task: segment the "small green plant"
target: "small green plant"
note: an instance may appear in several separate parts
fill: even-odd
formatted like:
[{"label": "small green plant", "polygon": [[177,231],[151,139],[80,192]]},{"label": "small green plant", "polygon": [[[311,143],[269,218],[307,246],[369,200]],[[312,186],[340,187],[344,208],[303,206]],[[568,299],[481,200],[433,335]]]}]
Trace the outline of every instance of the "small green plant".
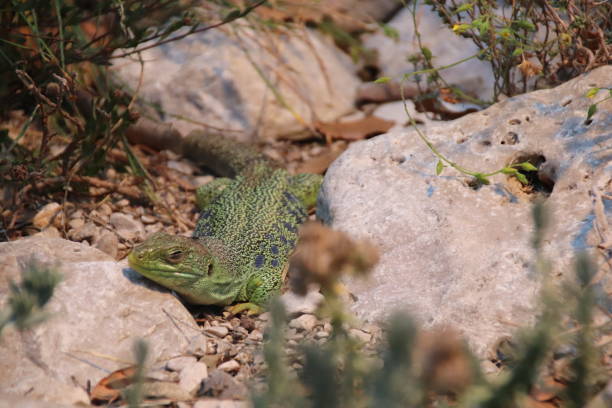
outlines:
[{"label": "small green plant", "polygon": [[612,88],[590,88],[585,95],[588,98],[594,98],[598,94],[600,90],[607,90],[608,94],[604,98],[592,103],[589,107],[587,111],[587,115],[586,120],[587,122],[591,120],[592,116],[597,112],[597,106],[602,103],[612,98]]},{"label": "small green plant", "polygon": [[20,283],[10,282],[8,300],[2,311],[0,311],[0,335],[5,327],[12,324],[19,330],[24,330],[42,322],[49,316],[44,310],[45,305],[49,302],[53,295],[54,290],[61,278],[56,269],[40,262],[33,258],[25,263],[22,267],[22,279]]},{"label": "small green plant", "polygon": [[502,94],[511,96],[531,90],[558,84],[599,66],[608,64],[610,56],[609,47],[612,23],[609,17],[612,12],[612,3],[589,0],[579,2],[569,1],[514,1],[506,4],[489,0],[467,1],[448,1],[428,0],[424,3],[430,5],[454,32],[473,41],[481,51],[480,58],[490,62],[495,79],[494,100]]},{"label": "small green plant", "polygon": [[125,401],[128,403],[129,408],[140,408],[143,398],[143,386],[145,379],[145,365],[148,353],[148,343],[140,338],[134,345],[135,363],[133,376],[130,378],[131,384],[124,392]]}]

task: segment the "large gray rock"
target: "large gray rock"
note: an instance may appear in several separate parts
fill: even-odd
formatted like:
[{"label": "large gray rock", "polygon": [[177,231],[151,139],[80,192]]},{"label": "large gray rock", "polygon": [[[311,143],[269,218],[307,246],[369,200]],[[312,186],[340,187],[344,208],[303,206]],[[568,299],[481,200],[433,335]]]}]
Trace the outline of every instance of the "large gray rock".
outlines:
[{"label": "large gray rock", "polygon": [[[590,199],[605,191],[610,192],[612,184],[612,100],[602,103],[590,124],[585,123],[587,107],[592,101],[583,96],[591,86],[610,86],[612,67],[603,67],[551,90],[543,90],[515,97],[454,121],[429,123],[426,135],[444,155],[468,168],[485,172],[496,170],[516,159],[533,158],[545,159],[538,174],[545,184],[555,182],[551,193],[529,194],[522,191],[517,181],[500,174],[491,178],[491,185],[473,189],[458,172],[448,168],[439,177],[435,175],[436,159],[412,129],[391,133],[352,145],[328,170],[319,198],[318,215],[332,226],[356,236],[369,238],[381,248],[382,258],[369,281],[347,280],[347,286],[358,298],[352,309],[367,320],[381,319],[394,309],[404,307],[427,326],[452,325],[466,336],[476,352],[480,354],[500,336],[509,334],[516,325],[523,325],[533,321],[540,279],[531,268],[532,197],[539,195],[545,199],[553,221],[543,247],[554,265],[555,277],[572,277],[572,262],[575,252],[589,249],[602,242],[611,242],[612,237],[599,237],[593,230],[595,222],[610,222],[612,206],[608,205],[598,215]],[[608,91],[601,91],[593,100],[603,99]],[[609,275],[603,283],[610,286]]]},{"label": "large gray rock", "polygon": [[[233,35],[226,31],[214,30],[192,35],[182,40],[144,51],[142,57],[145,62],[143,84],[139,95],[158,105],[164,110],[213,127],[243,131],[226,133],[245,140],[255,132],[268,138],[304,130],[314,120],[331,121],[351,111],[359,82],[355,74],[356,70],[349,58],[336,48],[330,40],[309,29],[269,33],[262,31],[254,32],[243,27]],[[136,88],[140,74],[140,64],[129,57],[114,62],[116,73],[132,88]],[[175,122],[176,128],[184,134],[201,126],[192,122],[166,118]],[[268,87],[261,75],[274,87],[274,91]],[[282,97],[283,102],[279,101],[275,92]]]},{"label": "large gray rock", "polygon": [[34,254],[42,262],[57,263],[63,278],[45,310],[51,314],[50,318],[31,329],[21,333],[11,327],[2,332],[0,352],[0,394],[8,394],[42,400],[59,404],[89,403],[85,390],[88,383],[94,385],[110,372],[134,362],[133,347],[137,338],[148,341],[151,361],[162,361],[184,353],[191,341],[198,341],[202,335],[191,315],[175,297],[140,278],[123,263],[118,263],[97,249],[62,239],[31,238],[18,241],[0,244],[0,308],[5,308],[8,292],[8,281],[20,281],[20,263]]},{"label": "large gray rock", "polygon": [[[403,8],[388,24],[399,32],[399,39],[396,41],[380,33],[364,36],[364,46],[378,52],[378,64],[381,69],[381,76],[389,76],[400,79],[403,74],[415,71],[413,64],[408,61],[407,57],[416,53],[420,53],[416,38],[412,16],[408,8]],[[421,1],[416,10],[418,28],[422,38],[423,45],[431,50],[434,57],[433,63],[436,68],[451,64],[473,55],[479,51],[477,47],[471,40],[459,36],[446,26],[437,14],[433,12],[429,6],[423,5]],[[458,86],[465,91],[484,100],[493,100],[494,76],[489,62],[473,59],[453,67],[444,70],[439,73],[447,82]],[[426,86],[424,78],[422,85]]]}]

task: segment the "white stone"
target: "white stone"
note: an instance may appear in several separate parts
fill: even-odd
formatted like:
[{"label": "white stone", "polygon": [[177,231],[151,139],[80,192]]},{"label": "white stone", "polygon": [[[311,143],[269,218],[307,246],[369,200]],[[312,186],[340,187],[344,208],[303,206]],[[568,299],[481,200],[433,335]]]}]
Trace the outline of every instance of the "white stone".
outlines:
[{"label": "white stone", "polygon": [[[464,335],[479,356],[500,337],[512,333],[516,325],[527,325],[534,321],[540,278],[533,270],[531,201],[520,192],[517,181],[502,174],[491,177],[491,185],[471,189],[457,171],[446,168],[441,176],[435,176],[436,158],[412,130],[388,133],[353,145],[328,170],[319,197],[317,213],[324,221],[356,238],[367,238],[380,248],[381,259],[368,280],[345,279],[346,287],[358,297],[352,309],[365,320],[374,321],[386,318],[393,309],[404,308],[426,326],[453,326]],[[605,66],[550,90],[543,90],[511,98],[487,109],[450,122],[430,123],[425,133],[434,146],[455,162],[474,170],[485,172],[494,171],[525,155],[541,155],[547,160],[541,165],[540,178],[554,180],[554,189],[546,199],[552,221],[544,243],[544,252],[553,263],[555,280],[573,279],[572,263],[576,251],[591,250],[602,241],[593,229],[596,220],[590,192],[603,193],[610,186],[612,174],[612,133],[612,100],[602,103],[590,124],[585,123],[587,108],[593,102],[583,96],[589,88],[609,86],[612,67]],[[518,135],[516,144],[509,144],[505,137],[511,132]],[[607,206],[602,217],[610,220],[612,207]],[[611,278],[607,275],[601,284],[609,290]]]},{"label": "white stone", "polygon": [[122,213],[112,213],[110,216],[109,221],[116,230],[118,236],[127,241],[143,240],[145,235],[144,225],[139,220],[135,220],[131,215]]},{"label": "white stone", "polygon": [[195,362],[188,364],[180,371],[179,378],[179,386],[184,390],[191,394],[193,394],[199,390],[202,381],[208,377],[208,370],[206,364],[202,362]]},{"label": "white stone", "polygon": [[309,291],[305,296],[301,296],[289,291],[280,296],[280,298],[284,305],[287,313],[290,316],[294,316],[302,314],[311,314],[315,312],[320,304],[323,300],[323,295],[316,291]]},{"label": "white stone", "polygon": [[61,210],[61,205],[55,202],[51,202],[42,207],[37,213],[34,217],[32,221],[33,226],[39,229],[43,229],[48,226],[53,222],[56,217],[58,217]]},{"label": "white stone", "polygon": [[[199,328],[191,315],[175,297],[142,278],[122,263],[118,263],[99,250],[66,240],[29,238],[0,244],[0,257],[2,264],[0,278],[0,293],[7,294],[9,280],[20,281],[20,271],[17,264],[35,254],[41,261],[57,265],[62,278],[45,310],[51,317],[21,335],[12,326],[3,330],[0,351],[0,393],[19,395],[27,393],[30,398],[69,404],[88,399],[85,390],[88,383],[95,384],[110,372],[125,367],[125,362],[134,361],[133,343],[142,338],[147,340],[150,361],[164,361],[173,356],[184,354],[188,344],[186,337],[201,333]],[[6,306],[7,296],[0,296],[0,310]],[[181,322],[179,331],[175,322]]]},{"label": "white stone", "polygon": [[295,319],[294,319],[289,322],[289,327],[308,332],[312,331],[318,322],[317,318],[313,315],[309,314],[304,314]]},{"label": "white stone", "polygon": [[182,356],[174,358],[167,361],[166,364],[167,369],[173,371],[181,371],[185,366],[193,364],[197,362],[196,358],[192,356]]},{"label": "white stone", "polygon": [[193,408],[247,408],[251,405],[244,401],[230,400],[208,399],[199,400],[194,403]]},{"label": "white stone", "polygon": [[240,369],[240,365],[236,360],[232,359],[231,359],[219,365],[217,368],[218,369],[222,371],[229,372],[235,372],[239,370]]},{"label": "white stone", "polygon": [[[215,127],[238,131],[229,134],[247,141],[255,131],[269,138],[306,129],[308,124],[316,119],[329,122],[354,109],[353,104],[359,80],[356,75],[356,69],[349,57],[336,48],[331,40],[313,30],[308,29],[276,30],[270,36],[263,31],[254,32],[244,26],[239,28],[232,24],[238,31],[234,37],[229,30],[213,30],[189,36],[180,41],[143,51],[142,56],[145,63],[143,86],[140,90],[140,97],[160,105],[165,112],[181,115]],[[114,69],[129,87],[136,88],[140,75],[140,64],[131,57],[115,60]],[[185,135],[195,129],[201,129],[200,125],[172,118],[177,129]],[[281,103],[256,70],[255,64],[283,98]]]},{"label": "white stone", "polygon": [[226,336],[229,332],[228,328],[223,326],[211,326],[211,327],[204,329],[205,333],[211,334],[217,337],[222,338]]}]

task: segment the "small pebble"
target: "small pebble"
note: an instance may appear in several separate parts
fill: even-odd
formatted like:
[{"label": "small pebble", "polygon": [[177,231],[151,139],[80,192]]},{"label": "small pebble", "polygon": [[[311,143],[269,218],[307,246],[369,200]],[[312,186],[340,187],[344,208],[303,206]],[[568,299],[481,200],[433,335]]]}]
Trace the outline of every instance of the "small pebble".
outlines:
[{"label": "small pebble", "polygon": [[75,211],[70,215],[70,219],[82,219],[84,216],[83,211],[80,209],[79,209]]},{"label": "small pebble", "polygon": [[195,356],[203,356],[207,354],[209,341],[207,337],[202,334],[197,334],[189,339],[189,344],[187,350],[188,353]]},{"label": "small pebble", "polygon": [[75,241],[80,241],[87,240],[91,239],[98,234],[98,227],[92,222],[87,222],[79,228],[72,230],[68,233],[69,238]]},{"label": "small pebble", "polygon": [[54,226],[50,226],[35,234],[35,236],[39,237],[52,238],[61,238],[61,234],[59,230],[55,227]]},{"label": "small pebble", "polygon": [[253,341],[259,342],[263,341],[263,334],[258,330],[256,329],[251,331],[247,338]]},{"label": "small pebble", "polygon": [[108,203],[102,203],[97,209],[97,211],[101,214],[106,216],[110,216],[111,215],[113,211],[111,207]]},{"label": "small pebble", "polygon": [[77,229],[81,227],[85,224],[85,220],[84,222],[83,218],[72,218],[68,223],[69,228],[72,229]]},{"label": "small pebble", "polygon": [[222,338],[226,336],[229,332],[228,328],[223,326],[211,326],[213,327],[207,328],[204,330],[206,333],[211,334],[220,338]]},{"label": "small pebble", "polygon": [[167,166],[172,169],[187,175],[192,175],[194,171],[193,167],[188,164],[184,162],[172,160],[171,160],[167,162]]},{"label": "small pebble", "polygon": [[329,337],[329,333],[328,333],[324,331],[320,331],[315,333],[315,338],[318,339],[323,339]]},{"label": "small pebble", "polygon": [[368,343],[371,339],[372,338],[371,334],[370,334],[358,329],[350,329],[350,334],[355,338],[365,343]]},{"label": "small pebble", "polygon": [[289,322],[289,327],[308,332],[312,331],[318,322],[317,318],[313,315],[309,314],[305,314]]},{"label": "small pebble", "polygon": [[310,291],[304,297],[291,292],[287,292],[280,297],[286,309],[287,314],[290,316],[294,316],[302,314],[310,314],[314,313],[323,299],[323,295],[316,291]]},{"label": "small pebble", "polygon": [[120,213],[114,213],[110,215],[109,222],[116,228],[116,232],[119,237],[126,241],[143,240],[145,235],[144,227],[140,221],[134,219],[131,215]]},{"label": "small pebble", "polygon": [[208,377],[208,370],[206,364],[202,362],[197,362],[190,364],[186,365],[180,372],[179,377],[179,386],[184,390],[191,394],[193,394],[199,390],[202,381]]},{"label": "small pebble", "polygon": [[197,360],[196,358],[192,356],[180,356],[182,357],[177,357],[167,361],[166,366],[168,370],[175,371],[181,371],[186,366],[194,363],[198,361]]},{"label": "small pebble", "polygon": [[55,202],[51,202],[42,207],[33,218],[32,223],[35,227],[42,230],[48,226],[53,222],[55,218],[59,218],[59,214],[61,210],[61,205]]},{"label": "small pebble", "polygon": [[99,235],[95,241],[95,247],[106,253],[114,258],[117,258],[119,241],[116,234],[107,230],[103,230]]},{"label": "small pebble", "polygon": [[157,222],[157,220],[155,217],[148,215],[142,215],[140,218],[143,223],[146,224],[153,224]]},{"label": "small pebble", "polygon": [[232,359],[225,362],[221,364],[217,367],[218,369],[229,373],[238,371],[240,369],[240,365],[236,360]]},{"label": "small pebble", "polygon": [[195,402],[192,408],[247,408],[250,406],[246,401],[242,401],[227,399],[202,399]]},{"label": "small pebble", "polygon": [[[120,199],[116,204],[117,207],[122,208],[129,206],[130,203],[129,200],[125,199]],[[109,213],[108,215],[110,215]]]}]

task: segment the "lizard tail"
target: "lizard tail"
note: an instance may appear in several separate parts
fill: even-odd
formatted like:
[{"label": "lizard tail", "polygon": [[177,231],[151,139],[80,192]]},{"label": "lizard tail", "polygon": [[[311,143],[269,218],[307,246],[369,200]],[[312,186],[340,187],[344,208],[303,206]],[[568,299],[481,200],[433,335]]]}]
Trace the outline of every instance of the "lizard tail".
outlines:
[{"label": "lizard tail", "polygon": [[197,165],[207,167],[219,175],[227,177],[234,177],[254,165],[264,165],[271,168],[279,168],[280,164],[254,149],[251,145],[233,140],[218,134],[195,130],[190,133],[183,141],[183,155],[191,160]]}]

